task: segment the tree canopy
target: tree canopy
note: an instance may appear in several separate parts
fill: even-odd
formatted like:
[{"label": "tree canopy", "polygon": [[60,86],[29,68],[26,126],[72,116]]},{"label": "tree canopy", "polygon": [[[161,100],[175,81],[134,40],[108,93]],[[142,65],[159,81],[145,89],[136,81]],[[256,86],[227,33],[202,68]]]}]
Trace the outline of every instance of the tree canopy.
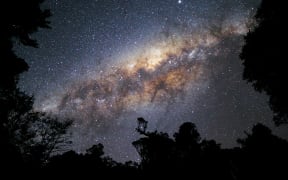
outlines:
[{"label": "tree canopy", "polygon": [[263,0],[255,16],[257,24],[258,25],[245,36],[245,44],[242,49],[240,56],[243,62],[244,68],[243,78],[249,82],[251,82],[256,90],[260,92],[265,92],[269,97],[269,103],[271,108],[274,113],[274,122],[278,125],[288,122],[288,87],[286,84],[288,83],[287,58],[285,42],[287,41],[287,28],[285,23],[286,21],[286,8],[285,1],[279,0],[274,1],[268,0]]},{"label": "tree canopy", "polygon": [[17,167],[22,168],[27,166],[40,167],[49,157],[54,150],[58,149],[61,144],[69,143],[66,139],[67,129],[72,123],[69,119],[60,121],[55,117],[51,117],[44,113],[36,112],[33,109],[33,98],[22,91],[17,87],[19,75],[23,72],[28,70],[29,67],[25,60],[17,56],[13,50],[14,44],[19,43],[25,46],[37,47],[37,41],[31,37],[31,34],[38,31],[39,28],[49,28],[49,21],[46,19],[51,15],[49,10],[43,10],[40,6],[44,0],[33,0],[29,1],[13,0],[6,0],[1,3],[0,19],[1,17],[0,40],[0,47],[1,51],[0,56],[0,148],[0,158],[1,166],[8,169]]}]

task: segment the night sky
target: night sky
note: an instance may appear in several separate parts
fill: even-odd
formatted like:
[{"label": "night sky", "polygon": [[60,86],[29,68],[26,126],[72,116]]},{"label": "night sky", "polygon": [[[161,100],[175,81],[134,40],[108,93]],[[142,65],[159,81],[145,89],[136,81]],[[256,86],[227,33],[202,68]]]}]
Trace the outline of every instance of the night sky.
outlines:
[{"label": "night sky", "polygon": [[137,126],[137,117],[144,117],[148,122],[148,130],[156,130],[174,133],[183,122],[190,121],[196,124],[202,138],[214,139],[225,147],[231,147],[236,146],[236,139],[244,136],[243,130],[249,131],[255,123],[261,122],[271,128],[278,135],[282,137],[288,137],[285,127],[275,128],[272,121],[272,113],[267,102],[268,97],[254,91],[253,87],[242,80],[243,69],[239,56],[243,42],[243,37],[255,24],[252,18],[261,0],[100,0],[86,0],[82,1],[74,0],[47,0],[42,7],[50,9],[53,15],[50,19],[52,29],[42,29],[32,36],[39,41],[39,48],[16,47],[17,54],[25,59],[30,66],[30,70],[22,75],[19,87],[35,97],[34,108],[62,118],[74,118],[74,124],[70,130],[73,143],[71,149],[81,152],[98,142],[104,144],[106,154],[119,161],[138,160],[138,155],[131,142],[140,136],[134,131]]}]

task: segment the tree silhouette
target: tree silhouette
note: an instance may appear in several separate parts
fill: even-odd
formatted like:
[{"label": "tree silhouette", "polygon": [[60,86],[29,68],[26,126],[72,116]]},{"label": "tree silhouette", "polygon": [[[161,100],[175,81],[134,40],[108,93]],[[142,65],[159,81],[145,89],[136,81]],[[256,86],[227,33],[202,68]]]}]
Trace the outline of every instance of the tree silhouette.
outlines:
[{"label": "tree silhouette", "polygon": [[[253,127],[251,133],[245,132],[246,137],[238,140],[241,146],[233,149],[222,149],[220,145],[213,140],[201,139],[196,127],[193,123],[189,122],[184,123],[179,127],[179,131],[174,134],[174,139],[170,138],[167,133],[159,132],[156,131],[152,132],[146,131],[147,125],[148,122],[142,118],[138,118],[138,128],[135,129],[143,137],[133,142],[133,144],[141,157],[141,161],[139,165],[130,161],[125,163],[117,163],[110,158],[104,155],[104,148],[102,144],[97,144],[86,150],[84,154],[71,151],[52,157],[43,172],[47,174],[59,173],[65,175],[72,176],[82,174],[89,175],[122,178],[150,178],[154,177],[168,178],[170,177],[198,179],[220,179],[224,180],[245,179],[283,179],[287,178],[285,162],[287,161],[288,142],[272,134],[271,130],[262,124],[258,124]],[[140,128],[144,125],[146,128]]]},{"label": "tree silhouette", "polygon": [[70,144],[69,138],[69,134],[67,132],[68,127],[72,124],[72,121],[64,120],[66,121],[61,122],[56,118],[48,116],[44,113],[29,111],[19,118],[9,119],[8,124],[8,128],[10,136],[11,137],[10,142],[14,144],[20,151],[22,155],[24,162],[28,162],[32,166],[39,167],[48,160],[51,155],[57,153],[64,151],[66,146]]},{"label": "tree silhouette", "polygon": [[131,161],[124,163],[118,163],[113,160],[109,157],[104,155],[104,146],[101,144],[97,144],[86,150],[86,153],[77,153],[74,151],[69,151],[62,154],[51,157],[47,165],[42,169],[44,173],[52,175],[64,175],[69,177],[73,177],[75,175],[83,175],[89,177],[93,176],[94,177],[101,177],[105,176],[105,178],[114,177],[118,178],[123,177],[131,177],[135,178],[139,177],[140,173],[137,168],[138,168],[137,164]]},{"label": "tree silhouette", "polygon": [[276,136],[272,134],[271,130],[267,127],[261,124],[256,124],[252,129],[252,133],[250,134],[246,132],[245,133],[247,137],[242,139],[237,140],[241,147],[241,151],[234,158],[239,159],[237,160],[234,159],[235,163],[238,168],[238,174],[239,179],[252,179],[256,178],[281,179],[284,177],[287,177],[287,166],[283,164],[287,163],[288,157],[287,153],[288,151],[288,145],[287,141]]},{"label": "tree silhouette", "polygon": [[[67,128],[71,125],[71,121],[61,121],[44,113],[33,111],[33,98],[21,91],[17,88],[18,78],[21,73],[28,70],[28,65],[25,60],[17,57],[13,51],[14,42],[27,46],[37,47],[37,42],[29,36],[41,27],[48,27],[49,23],[46,19],[50,16],[50,11],[40,9],[41,0],[26,1],[16,0],[9,0],[1,4],[1,25],[0,47],[1,51],[0,68],[0,154],[1,172],[9,169],[17,170],[21,168],[26,170],[40,167],[41,172],[48,174],[55,172],[70,176],[84,174],[99,176],[104,175],[109,177],[118,175],[140,177],[160,175],[164,178],[174,175],[199,179],[261,179],[265,178],[276,179],[287,178],[287,168],[285,164],[288,160],[288,145],[287,141],[273,135],[270,129],[261,124],[254,125],[251,133],[246,133],[247,137],[237,140],[241,147],[230,149],[224,149],[213,140],[201,139],[196,127],[192,122],[183,123],[171,139],[167,133],[157,131],[151,132],[147,131],[147,121],[142,118],[138,118],[138,126],[136,130],[142,137],[132,143],[141,157],[140,165],[133,162],[119,163],[104,155],[104,146],[100,144],[94,145],[83,153],[78,153],[71,151],[61,154],[57,154],[59,150],[69,143],[68,139]],[[258,25],[253,32],[249,32],[245,38],[246,42],[241,55],[245,67],[244,78],[253,84],[256,90],[266,92],[270,97],[270,106],[275,113],[274,120],[278,124],[287,122],[287,99],[285,83],[286,79],[284,56],[284,47],[279,42],[286,39],[286,30],[283,25],[285,12],[283,2],[264,0],[256,15]]]},{"label": "tree silhouette", "polygon": [[137,126],[136,131],[140,133],[141,134],[145,134],[146,133],[147,125],[148,122],[143,118],[139,117],[141,118],[137,118],[138,124],[138,128]]},{"label": "tree silhouette", "polygon": [[[147,132],[143,133],[142,131],[138,132],[146,136],[139,139],[139,140],[135,141],[132,143],[133,145],[136,149],[141,157],[141,168],[145,171],[152,172],[156,169],[158,171],[170,169],[174,151],[174,140],[170,139],[167,133],[157,132],[158,131],[151,132]],[[140,123],[145,121],[138,121]]]},{"label": "tree silhouette", "polygon": [[51,14],[49,10],[41,10],[40,5],[44,0],[35,0],[26,2],[19,0],[6,0],[1,3],[1,10],[0,14],[1,20],[1,43],[0,80],[0,88],[10,88],[15,89],[17,82],[19,74],[23,72],[28,70],[28,64],[24,60],[20,58],[15,55],[12,49],[14,43],[19,42],[24,45],[28,46],[37,47],[37,42],[29,36],[32,34],[32,33],[38,31],[39,28],[48,28],[49,23],[47,19]]},{"label": "tree silhouette", "polygon": [[[0,47],[1,51],[0,56],[0,148],[0,156],[1,166],[10,169],[17,167],[22,168],[31,165],[38,168],[55,150],[59,149],[61,143],[68,142],[65,137],[67,128],[71,125],[71,121],[59,121],[55,118],[46,115],[46,114],[33,111],[33,98],[18,89],[17,84],[20,73],[28,70],[28,65],[24,59],[17,57],[13,50],[14,43],[19,43],[26,46],[37,47],[37,42],[29,36],[40,28],[49,28],[47,18],[51,15],[49,10],[42,10],[40,6],[43,0],[24,1],[18,0],[5,0],[1,5],[0,18],[1,16],[0,41]],[[27,165],[22,166],[23,162]]]},{"label": "tree silhouette", "polygon": [[103,148],[104,148],[102,144],[96,144],[98,145],[93,145],[91,148],[87,149],[85,154],[79,153],[72,151],[65,152],[64,154],[54,156],[48,161],[50,161],[48,165],[47,166],[48,169],[52,169],[55,170],[59,169],[71,171],[72,170],[78,170],[76,171],[91,169],[100,169],[104,170],[107,166],[113,166],[107,162],[110,162],[103,157],[104,153]]},{"label": "tree silhouette", "polygon": [[177,148],[179,149],[182,154],[183,157],[188,158],[188,156],[192,155],[196,155],[194,154],[197,153],[199,154],[201,148],[200,147],[200,139],[201,141],[200,135],[197,130],[195,125],[194,124],[190,122],[186,122],[181,125],[178,132],[175,133],[174,136]]},{"label": "tree silhouette", "polygon": [[286,10],[285,1],[278,0],[274,1],[267,0],[263,0],[255,16],[258,25],[255,29],[249,32],[245,37],[245,44],[242,49],[240,56],[243,62],[244,68],[243,78],[249,82],[251,82],[256,90],[260,92],[264,91],[270,97],[269,102],[270,106],[274,113],[274,122],[278,125],[288,122],[288,86],[286,85],[288,82],[287,78],[288,76],[287,65],[288,65],[287,61],[286,46],[283,44],[288,40],[287,35],[287,29],[285,24],[286,18]]},{"label": "tree silhouette", "polygon": [[196,128],[195,124],[188,122],[184,123],[180,126],[179,131],[174,134],[174,139],[169,138],[168,134],[166,133],[154,131],[155,132],[147,132],[139,131],[144,123],[147,128],[147,122],[142,118],[138,118],[138,126],[137,131],[145,136],[132,143],[138,152],[141,158],[141,162],[140,167],[146,176],[150,177],[156,174],[164,177],[172,175],[176,175],[179,177],[193,176],[195,178],[212,178],[229,179],[230,176],[227,169],[228,164],[226,159],[222,159],[220,145],[212,140],[202,140]]}]

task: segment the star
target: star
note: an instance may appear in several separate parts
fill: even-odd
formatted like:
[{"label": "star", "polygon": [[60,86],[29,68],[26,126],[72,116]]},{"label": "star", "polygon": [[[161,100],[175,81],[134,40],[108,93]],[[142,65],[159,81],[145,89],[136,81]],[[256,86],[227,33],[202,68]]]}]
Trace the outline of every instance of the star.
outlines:
[{"label": "star", "polygon": [[72,128],[71,149],[83,152],[97,141],[105,146],[105,153],[117,161],[136,160],[140,158],[131,143],[136,139],[135,129],[137,125],[136,118],[142,117],[149,121],[148,125],[150,130],[157,130],[173,134],[182,122],[191,121],[207,136],[217,140],[225,146],[235,146],[235,139],[231,138],[236,133],[235,137],[259,118],[264,122],[270,120],[271,115],[266,106],[266,97],[257,95],[251,87],[242,81],[242,68],[238,55],[243,40],[243,36],[249,29],[252,20],[250,16],[257,8],[257,2],[262,0],[252,0],[242,5],[242,1],[233,1],[229,2],[216,0],[202,1],[173,0],[174,6],[168,1],[156,1],[128,0],[124,2],[91,0],[89,4],[80,3],[76,0],[61,1],[47,1],[46,7],[54,12],[51,21],[52,29],[46,32],[42,31],[34,35],[42,47],[36,50],[19,49],[17,53],[26,60],[31,67],[29,72],[22,75],[20,87],[27,92],[35,95],[34,109],[52,114],[61,118],[74,118],[74,124]]}]

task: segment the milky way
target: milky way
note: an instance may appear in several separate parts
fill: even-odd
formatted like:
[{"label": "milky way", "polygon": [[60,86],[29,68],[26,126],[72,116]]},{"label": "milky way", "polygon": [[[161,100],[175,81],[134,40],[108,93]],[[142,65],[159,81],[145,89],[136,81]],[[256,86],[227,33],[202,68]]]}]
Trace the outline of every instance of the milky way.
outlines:
[{"label": "milky way", "polygon": [[242,81],[242,70],[241,63],[238,57],[243,43],[243,37],[255,24],[252,17],[260,0],[247,1],[243,0],[226,1],[218,0],[198,0],[190,1],[186,0],[148,1],[142,0],[124,1],[108,0],[88,1],[84,4],[77,1],[59,1],[55,0],[46,2],[45,7],[50,8],[54,14],[51,19],[51,30],[41,32],[35,35],[39,42],[40,48],[36,50],[23,48],[17,49],[18,54],[26,59],[30,66],[30,71],[22,77],[20,87],[29,93],[33,93],[35,97],[34,108],[62,118],[70,118],[75,121],[70,130],[73,143],[70,148],[81,152],[96,143],[103,143],[107,154],[120,161],[129,160],[137,160],[138,156],[130,142],[140,137],[135,131],[137,124],[136,118],[141,116],[148,120],[148,130],[159,130],[174,133],[182,122],[189,121],[196,123],[202,137],[215,139],[227,147],[235,144],[235,139],[239,137],[257,121],[270,122],[272,115],[266,102],[267,97],[256,93],[251,86]]},{"label": "milky way", "polygon": [[186,95],[192,86],[197,86],[203,78],[207,77],[208,71],[205,66],[208,57],[215,56],[219,53],[219,42],[227,37],[246,33],[248,28],[249,23],[245,22],[239,23],[237,20],[236,24],[226,24],[222,27],[213,27],[216,29],[197,29],[198,33],[193,33],[192,29],[187,28],[186,31],[176,32],[163,31],[154,37],[153,41],[148,41],[135,52],[130,52],[123,57],[113,60],[112,64],[106,65],[100,72],[92,75],[90,73],[87,78],[75,83],[69,87],[65,88],[65,92],[60,93],[57,102],[53,96],[40,106],[35,108],[44,111],[51,111],[55,113],[66,113],[66,116],[77,117],[78,115],[82,119],[97,121],[107,121],[107,119],[114,119],[121,115],[121,113],[129,111],[135,111],[139,107],[145,107],[154,104],[162,105],[173,102],[175,98]]},{"label": "milky way", "polygon": [[194,33],[190,28],[180,32],[176,31],[175,32],[163,31],[153,37],[153,40],[146,42],[136,50],[114,60],[108,66],[106,65],[99,73],[91,74],[67,87],[55,97],[49,98],[36,109],[48,112],[68,118],[74,119],[76,127],[81,127],[85,133],[89,129],[93,129],[95,137],[90,139],[98,139],[103,134],[105,138],[111,135],[111,131],[120,126],[124,126],[133,119],[119,120],[124,117],[129,117],[129,114],[139,114],[144,108],[146,112],[151,112],[161,108],[167,109],[168,105],[175,105],[185,102],[185,97],[194,94],[198,95],[196,89],[203,91],[209,80],[209,69],[207,69],[207,64],[210,58],[222,54],[219,43],[224,39],[229,37],[246,33],[248,22],[238,23],[234,24],[225,24],[225,26],[209,30],[205,29],[197,29],[198,32]]}]

